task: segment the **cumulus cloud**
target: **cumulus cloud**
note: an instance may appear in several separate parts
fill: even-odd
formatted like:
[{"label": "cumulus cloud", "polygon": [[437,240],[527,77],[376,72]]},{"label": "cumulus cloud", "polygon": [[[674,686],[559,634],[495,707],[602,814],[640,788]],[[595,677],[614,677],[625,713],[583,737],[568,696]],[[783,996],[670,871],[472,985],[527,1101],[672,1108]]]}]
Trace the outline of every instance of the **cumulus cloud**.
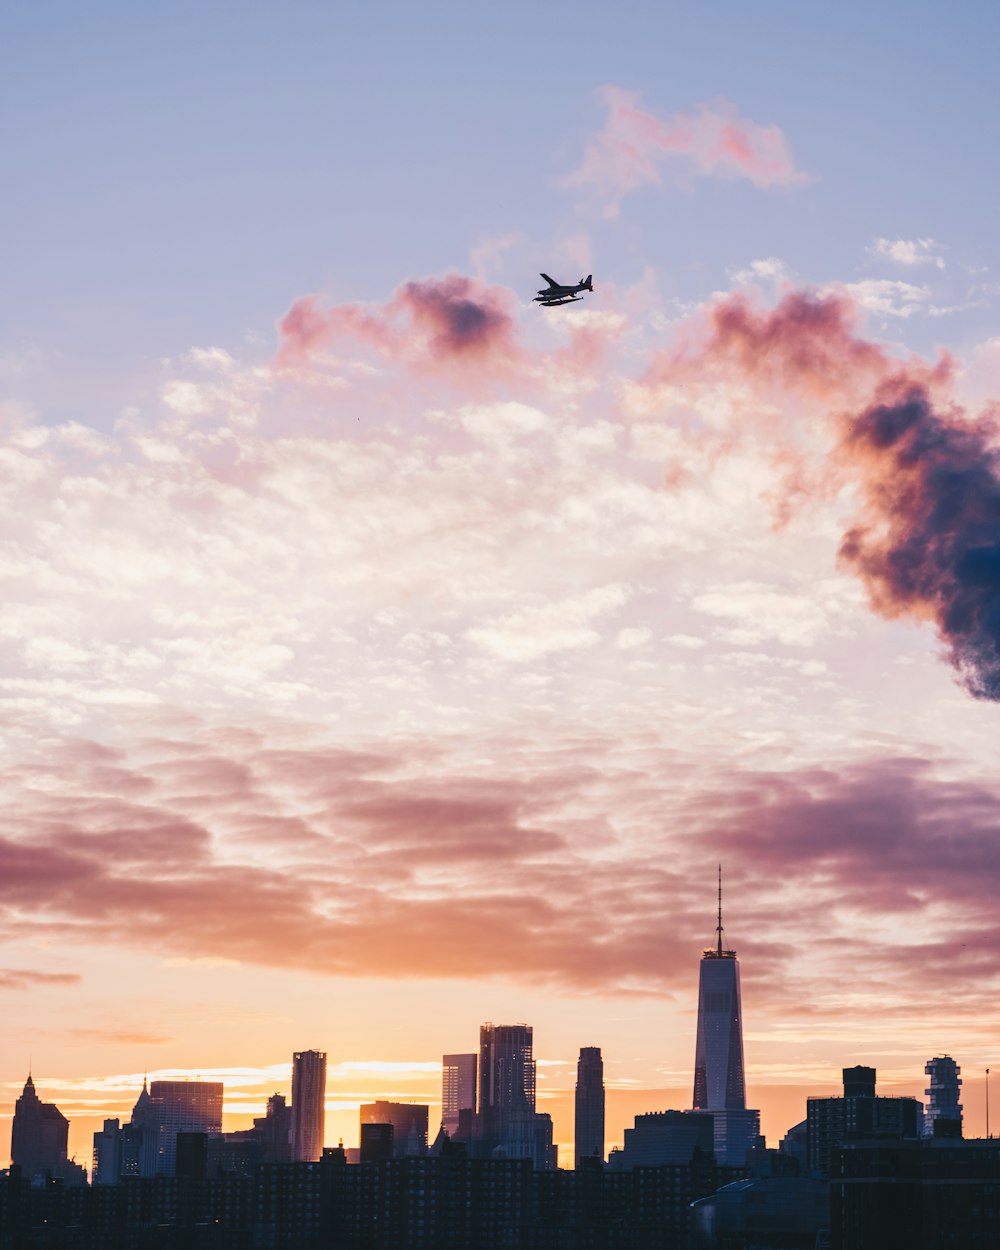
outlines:
[{"label": "cumulus cloud", "polygon": [[880,315],[905,319],[921,312],[934,311],[931,301],[932,297],[929,288],[902,281],[884,279],[880,280],[871,279],[848,284],[844,287],[863,309]]},{"label": "cumulus cloud", "polygon": [[665,121],[640,107],[640,93],[613,86],[601,87],[599,96],[609,113],[603,129],[588,142],[581,166],[565,179],[566,185],[590,188],[605,200],[607,214],[614,215],[625,195],[643,185],[660,185],[662,168],[672,162],[679,175],[748,180],[760,188],[797,185],[805,181],[805,175],[796,169],[787,140],[778,125],[763,125],[741,116],[735,106],[725,100],[702,105],[693,113],[677,113]]},{"label": "cumulus cloud", "polygon": [[846,566],[861,574],[876,609],[888,616],[912,616],[933,621],[964,686],[977,698],[1000,700],[1000,429],[990,417],[970,421],[960,410],[936,410],[924,386],[898,384],[886,388],[877,401],[852,420],[845,435],[844,452],[863,472],[865,515],[846,533],[840,553]]},{"label": "cumulus cloud", "polygon": [[454,274],[403,283],[390,301],[382,305],[343,304],[324,309],[314,295],[297,298],[280,323],[281,344],[276,362],[280,369],[301,367],[322,350],[344,340],[368,346],[384,357],[434,370],[489,369],[504,371],[521,358],[509,293],[505,288],[490,287],[464,275]]},{"label": "cumulus cloud", "polygon": [[[839,466],[848,482],[860,487],[864,512],[847,530],[840,552],[843,565],[861,576],[875,608],[885,616],[907,616],[933,621],[965,688],[977,698],[1000,699],[1000,435],[992,417],[973,419],[943,399],[953,369],[947,356],[933,366],[916,358],[903,362],[857,334],[851,305],[844,296],[791,293],[772,310],[762,312],[739,294],[717,302],[709,312],[709,338],[701,343],[694,360],[737,369],[742,376],[813,389],[841,405],[865,397],[859,409],[840,412]],[[734,615],[739,595],[725,595],[718,605],[709,592],[702,595],[701,609]],[[748,643],[757,637],[752,630],[731,640]],[[667,377],[677,360],[660,362]],[[808,610],[816,610],[815,597],[808,598]]]},{"label": "cumulus cloud", "polygon": [[906,267],[913,267],[930,264],[939,269],[945,268],[944,258],[937,251],[938,244],[932,238],[904,239],[893,239],[878,237],[868,250],[874,256],[885,259]]}]

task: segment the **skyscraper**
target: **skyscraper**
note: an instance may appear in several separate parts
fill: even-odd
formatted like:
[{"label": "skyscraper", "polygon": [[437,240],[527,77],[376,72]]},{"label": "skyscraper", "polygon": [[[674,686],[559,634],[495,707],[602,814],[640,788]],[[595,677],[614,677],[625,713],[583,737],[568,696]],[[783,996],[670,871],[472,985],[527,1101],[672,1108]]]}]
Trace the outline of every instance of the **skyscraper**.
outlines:
[{"label": "skyscraper", "polygon": [[19,1165],[27,1177],[46,1176],[60,1178],[70,1184],[86,1183],[86,1174],[80,1167],[67,1159],[67,1142],[69,1122],[54,1104],[43,1102],[38,1096],[30,1072],[21,1094],[16,1101],[12,1127],[11,1146],[12,1163]]},{"label": "skyscraper", "polygon": [[460,1113],[464,1110],[475,1113],[477,1105],[476,1093],[477,1075],[477,1054],[444,1055],[442,1059],[442,1123],[449,1136],[453,1137],[458,1130]]},{"label": "skyscraper", "polygon": [[604,1159],[605,1111],[605,1095],[602,1054],[599,1047],[581,1047],[579,1055],[575,1102],[575,1160],[577,1164],[582,1157]]},{"label": "skyscraper", "polygon": [[717,1161],[724,1164],[743,1165],[747,1151],[759,1135],[759,1112],[746,1109],[739,967],[735,950],[723,948],[722,881],[720,864],[718,883],[717,943],[715,947],[704,949],[700,969],[693,1103],[693,1110],[712,1112],[715,1122],[715,1145]]},{"label": "skyscraper", "polygon": [[326,1053],[317,1051],[294,1052],[292,1078],[292,1160],[310,1162],[319,1160],[323,1149],[325,1133],[325,1113]]},{"label": "skyscraper", "polygon": [[536,1067],[533,1057],[533,1029],[525,1024],[503,1026],[486,1023],[480,1029],[478,1129],[476,1147],[480,1152],[501,1157],[531,1159],[536,1169],[555,1168],[557,1149],[553,1144],[551,1117],[536,1112]]},{"label": "skyscraper", "polygon": [[150,1102],[149,1131],[159,1134],[157,1172],[162,1175],[175,1175],[176,1165],[177,1133],[222,1133],[223,1082],[157,1080],[150,1084],[148,1094]]},{"label": "skyscraper", "polygon": [[486,1136],[500,1138],[511,1120],[520,1119],[535,1112],[536,1068],[533,1058],[533,1031],[531,1026],[521,1024],[505,1026],[485,1022],[480,1029],[479,1083],[479,1110]]},{"label": "skyscraper", "polygon": [[924,1072],[931,1078],[929,1087],[924,1091],[929,1100],[924,1112],[923,1135],[927,1137],[943,1136],[960,1138],[962,1134],[962,1105],[959,1101],[961,1082],[959,1074],[961,1070],[951,1056],[941,1056],[928,1061]]}]

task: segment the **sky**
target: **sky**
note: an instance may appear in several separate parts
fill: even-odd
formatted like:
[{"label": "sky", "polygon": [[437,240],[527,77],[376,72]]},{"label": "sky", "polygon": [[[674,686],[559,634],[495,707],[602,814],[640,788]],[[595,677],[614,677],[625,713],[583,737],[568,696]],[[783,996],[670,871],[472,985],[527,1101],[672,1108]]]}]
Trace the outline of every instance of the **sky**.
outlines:
[{"label": "sky", "polygon": [[[772,1144],[856,1062],[878,1068],[880,1092],[922,1095],[926,1060],[951,1053],[963,1068],[967,1133],[984,1131],[984,1070],[996,1059],[1000,622],[1000,268],[995,65],[1000,13],[992,4],[595,3],[243,4],[9,3],[0,12],[3,280],[0,297],[0,756],[6,817],[0,837],[0,1156],[25,1075],[68,1115],[79,1160],[104,1115],[126,1118],[145,1074],[225,1080],[227,1127],[245,1127],[275,1089],[288,1093],[293,1050],[329,1053],[327,1142],[357,1143],[357,1104],[378,1097],[439,1101],[441,1054],[476,1050],[480,1022],[533,1024],[542,1110],[551,1110],[565,1163],[572,1157],[572,1091],[579,1046],[601,1046],[609,1089],[608,1146],[637,1112],[690,1106],[699,958],[714,938],[716,865],[724,865],[726,940],[741,957],[748,1095]],[[534,306],[541,270],[567,283],[593,273],[593,291],[575,309]]]}]

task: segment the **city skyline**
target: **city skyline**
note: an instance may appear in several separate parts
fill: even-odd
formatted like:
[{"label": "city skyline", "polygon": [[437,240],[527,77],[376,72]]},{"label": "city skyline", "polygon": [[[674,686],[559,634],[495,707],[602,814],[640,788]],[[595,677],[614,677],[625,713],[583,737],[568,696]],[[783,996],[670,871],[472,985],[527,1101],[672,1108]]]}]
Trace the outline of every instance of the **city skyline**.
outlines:
[{"label": "city skyline", "polygon": [[[472,1053],[483,1021],[531,1024],[537,1114],[551,1112],[564,1159],[572,1151],[575,1068],[581,1045],[602,1049],[610,1147],[638,1113],[691,1106],[700,954],[713,940],[716,865],[725,864],[727,935],[740,958],[746,1098],[771,1142],[801,1117],[806,1096],[836,1096],[843,1067],[871,1065],[885,1094],[923,1097],[929,1056],[956,1058],[969,1133],[982,1132],[1000,974],[1000,786],[994,748],[1000,703],[1000,240],[996,232],[999,8],[929,0],[805,9],[786,0],[715,5],[512,0],[499,11],[430,0],[429,7],[172,5],[0,5],[0,109],[15,120],[5,143],[4,237],[9,240],[0,310],[0,1007],[0,1150],[27,1073],[67,1118],[78,1158],[105,1116],[127,1118],[144,1079],[223,1081],[225,1124],[248,1126],[274,1092],[290,1096],[288,1057],[306,1045],[328,1053],[326,1141],[354,1140],[360,1103],[440,1099],[441,1054]],[[580,303],[548,309],[532,303],[544,272],[568,285],[593,275]]]},{"label": "city skyline", "polygon": [[[458,1093],[462,1073],[465,1086],[474,1085],[475,1134],[503,1143],[509,1118],[534,1117],[538,1095],[538,1061],[533,1058],[533,1028],[530,1024],[498,1025],[488,1022],[479,1025],[479,1053],[445,1053],[439,1066],[438,1099],[414,1093],[407,1097],[381,1088],[355,1104],[316,1096],[327,1084],[327,1054],[319,1051],[294,1052],[286,1080],[279,1079],[285,1064],[270,1067],[268,1086],[287,1084],[292,1092],[289,1119],[290,1157],[310,1161],[336,1142],[356,1147],[359,1134],[343,1131],[347,1115],[370,1121],[377,1106],[392,1108],[418,1104],[430,1110],[430,1125],[445,1125],[448,1097]],[[738,961],[734,950],[725,945],[722,906],[722,868],[719,864],[715,945],[703,949],[699,966],[694,1054],[692,1110],[715,1113],[715,1151],[721,1162],[736,1165],[761,1129],[758,1111],[747,1111]],[[562,1108],[554,1141],[563,1167],[574,1167],[581,1113],[587,1121],[595,1114],[579,1101],[586,1084],[601,1091],[600,1121],[606,1148],[603,1156],[620,1147],[631,1116],[681,1109],[686,1103],[683,1097],[668,1105],[649,1106],[650,1090],[632,1090],[628,1101],[612,1086],[620,1101],[609,1137],[604,1126],[605,1069],[600,1047],[580,1047],[573,1089],[562,1091]],[[922,1091],[926,1103],[905,1082],[905,1095],[921,1103],[928,1114],[927,1133],[939,1107],[956,1106],[960,1120],[963,1108],[957,1103],[960,1069],[948,1055],[927,1061],[922,1071],[932,1076],[932,1087]],[[144,1073],[137,1109],[160,1089],[183,1094],[189,1074],[180,1080],[174,1071],[157,1080]],[[343,1065],[356,1070],[393,1071],[396,1080],[419,1071],[421,1079],[437,1065],[430,1061],[411,1065],[374,1062]],[[823,1079],[808,1086],[793,1087],[784,1093],[802,1096],[802,1113],[808,1101],[839,1096],[840,1088],[825,1089]],[[224,1129],[247,1128],[261,1108],[242,1105],[240,1112],[230,1112]],[[794,1112],[786,1124],[772,1123],[765,1137],[771,1147],[803,1117]],[[203,1085],[201,1072],[192,1085],[211,1092],[214,1106],[222,1107],[224,1083]],[[324,1131],[324,1115],[334,1110],[339,1128]],[[558,1096],[551,1094],[540,1110],[553,1114]],[[977,1136],[975,1111],[966,1122],[969,1136]],[[25,1093],[37,1098],[29,1070]],[[510,1138],[525,1149],[523,1128]],[[856,1071],[868,1074],[874,1087],[874,1068],[856,1067]],[[543,1066],[556,1066],[559,1061],[541,1060]],[[301,1092],[298,1105],[294,1096],[297,1083]],[[243,1071],[242,1079],[253,1078],[253,1071]],[[430,1130],[424,1147],[436,1134]]]}]

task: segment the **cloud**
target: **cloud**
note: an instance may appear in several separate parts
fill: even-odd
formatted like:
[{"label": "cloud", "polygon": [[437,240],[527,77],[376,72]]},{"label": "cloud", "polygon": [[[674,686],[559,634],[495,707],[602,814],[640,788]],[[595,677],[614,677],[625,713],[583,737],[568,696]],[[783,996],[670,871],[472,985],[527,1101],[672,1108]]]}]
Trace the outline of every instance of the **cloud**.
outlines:
[{"label": "cloud", "polygon": [[391,300],[382,305],[343,304],[324,309],[314,295],[296,299],[280,323],[281,345],[275,362],[280,369],[301,368],[325,348],[347,341],[366,346],[387,359],[427,370],[510,370],[521,358],[509,294],[504,287],[488,286],[464,275],[453,273],[443,277],[409,281],[400,286]]},{"label": "cloud", "polygon": [[35,970],[0,968],[0,989],[26,990],[30,988],[51,986],[56,987],[64,987],[80,983],[81,978],[78,974],[60,973],[53,973]]},{"label": "cloud", "polygon": [[530,607],[468,630],[468,635],[471,640],[501,658],[516,661],[535,660],[550,653],[593,646],[600,641],[601,635],[594,625],[596,620],[622,606],[628,597],[628,590],[619,584],[594,588],[583,595],[534,607]]},{"label": "cloud", "polygon": [[905,319],[917,313],[938,311],[931,304],[931,293],[928,287],[896,280],[869,280],[847,284],[845,289],[865,310],[885,316]]},{"label": "cloud", "polygon": [[[248,772],[256,783],[233,804],[210,782],[224,728],[218,725],[199,739],[175,740],[182,761],[203,760],[204,793],[188,793],[184,803],[198,812],[203,834],[177,855],[163,838],[141,854],[141,871],[119,856],[121,848],[177,821],[177,775],[166,756],[152,765],[149,746],[136,742],[115,756],[120,778],[138,767],[153,784],[140,803],[109,793],[102,756],[83,753],[55,764],[64,774],[60,789],[40,792],[8,773],[13,835],[0,840],[0,922],[11,934],[84,944],[144,944],[159,956],[219,959],[340,976],[387,978],[509,978],[571,992],[656,993],[689,988],[699,932],[711,930],[711,874],[704,866],[723,856],[738,916],[731,929],[758,997],[797,977],[798,910],[822,911],[829,950],[814,951],[820,962],[839,959],[838,942],[850,941],[852,957],[917,971],[945,990],[941,966],[978,929],[983,950],[1000,951],[995,915],[997,788],[916,755],[770,771],[658,749],[637,761],[612,734],[540,735],[538,742],[493,743],[490,767],[475,769],[457,740],[411,741],[354,753],[304,742],[277,751],[243,734],[230,737],[226,771]],[[120,1044],[162,1045],[160,1034],[111,1028]],[[307,812],[308,839],[288,820],[292,812]],[[919,944],[911,938],[916,916],[922,924]],[[269,828],[264,859],[259,832]]]},{"label": "cloud", "polygon": [[892,240],[879,236],[869,248],[870,255],[886,259],[906,267],[914,267],[929,264],[941,270],[946,266],[943,258],[935,250],[938,246],[932,238],[920,238],[911,240],[901,239]]},{"label": "cloud", "polygon": [[639,93],[608,85],[597,93],[609,112],[604,128],[588,142],[581,166],[564,180],[567,186],[592,188],[605,201],[607,215],[615,215],[625,195],[643,185],[661,185],[661,167],[672,160],[679,175],[748,180],[759,188],[800,185],[807,179],[795,166],[785,135],[776,125],[763,125],[740,116],[735,106],[725,100],[700,106],[695,113],[676,113],[665,121],[639,107]]},{"label": "cloud", "polygon": [[875,608],[884,615],[932,619],[965,688],[976,698],[1000,700],[1000,430],[994,419],[970,420],[958,409],[937,410],[923,385],[898,383],[884,389],[877,401],[849,421],[843,445],[844,455],[862,473],[864,513],[844,537],[840,554],[845,566],[861,575]]}]

